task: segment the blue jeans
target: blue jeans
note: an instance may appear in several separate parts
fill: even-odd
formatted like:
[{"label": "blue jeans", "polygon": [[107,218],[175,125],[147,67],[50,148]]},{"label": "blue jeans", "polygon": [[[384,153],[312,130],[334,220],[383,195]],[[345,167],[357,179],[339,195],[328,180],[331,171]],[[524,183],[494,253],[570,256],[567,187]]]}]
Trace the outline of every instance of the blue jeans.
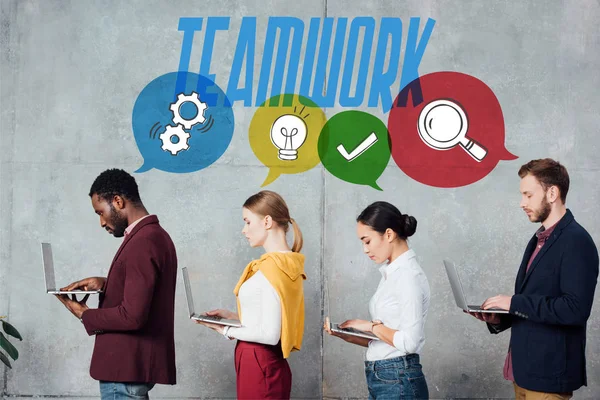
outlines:
[{"label": "blue jeans", "polygon": [[149,399],[148,392],[154,387],[154,383],[132,383],[112,382],[100,381],[100,388],[101,400],[110,400],[133,399]]},{"label": "blue jeans", "polygon": [[377,399],[381,400],[402,399],[410,400],[415,399],[429,399],[428,389],[418,354],[409,354],[407,356],[375,361],[365,361],[365,370],[370,400]]}]

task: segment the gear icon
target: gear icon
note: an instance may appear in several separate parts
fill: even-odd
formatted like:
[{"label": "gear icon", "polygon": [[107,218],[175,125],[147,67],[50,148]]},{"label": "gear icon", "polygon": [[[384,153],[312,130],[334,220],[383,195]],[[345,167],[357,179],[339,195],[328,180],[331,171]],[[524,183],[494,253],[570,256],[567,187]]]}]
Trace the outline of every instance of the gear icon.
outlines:
[{"label": "gear icon", "polygon": [[[183,127],[179,124],[175,126],[167,126],[165,131],[158,136],[163,143],[161,147],[163,151],[169,151],[173,155],[177,155],[180,151],[187,150],[189,147],[188,140],[191,136],[188,132],[184,131]],[[171,141],[173,137],[177,137],[178,140],[175,142]]]},{"label": "gear icon", "polygon": [[[186,129],[190,129],[198,123],[204,123],[206,119],[204,115],[204,112],[208,107],[206,103],[200,101],[199,95],[195,92],[192,92],[191,95],[185,95],[181,92],[177,97],[177,101],[169,106],[173,114],[173,122],[176,124],[180,124]],[[186,102],[190,102],[194,104],[197,109],[197,113],[195,117],[188,120],[183,118],[180,113],[181,106]]]}]

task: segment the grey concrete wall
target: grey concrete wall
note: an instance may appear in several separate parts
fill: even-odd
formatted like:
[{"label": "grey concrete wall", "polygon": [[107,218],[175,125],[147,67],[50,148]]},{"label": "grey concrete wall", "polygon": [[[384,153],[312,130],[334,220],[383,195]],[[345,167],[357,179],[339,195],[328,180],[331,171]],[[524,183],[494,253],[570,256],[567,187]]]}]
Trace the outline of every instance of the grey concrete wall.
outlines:
[{"label": "grey concrete wall", "polygon": [[[462,264],[465,289],[474,304],[497,292],[510,294],[523,250],[535,228],[519,209],[517,168],[529,159],[551,156],[567,165],[573,182],[567,204],[598,244],[600,237],[600,217],[596,209],[600,195],[597,127],[600,47],[597,25],[600,13],[598,1],[503,1],[375,1],[305,0],[297,2],[260,2],[140,1],[1,1],[0,214],[0,309],[26,338],[17,345],[22,355],[11,370],[0,374],[0,387],[7,396],[98,396],[97,383],[88,376],[93,340],[56,300],[44,294],[38,242],[52,239],[58,282],[69,282],[81,277],[106,273],[119,242],[101,230],[86,195],[96,174],[111,166],[133,171],[143,163],[131,132],[131,111],[137,94],[151,79],[177,68],[182,36],[176,27],[180,16],[232,16],[230,31],[218,37],[211,69],[222,88],[227,81],[230,61],[242,16],[292,15],[306,20],[313,16],[386,16],[434,18],[437,22],[420,69],[421,74],[443,70],[460,71],[480,78],[493,89],[503,108],[507,134],[506,145],[520,159],[500,163],[492,173],[473,185],[456,189],[435,189],[408,178],[392,161],[379,181],[384,192],[342,182],[319,166],[303,174],[284,176],[267,187],[283,195],[304,232],[306,261],[306,324],[303,350],[290,358],[294,377],[294,398],[366,398],[363,366],[364,350],[320,334],[324,281],[328,282],[331,315],[337,320],[368,317],[367,303],[379,280],[377,268],[362,253],[353,222],[357,214],[373,200],[388,200],[419,220],[418,230],[411,242],[430,281],[432,296],[422,361],[432,398],[511,398],[512,386],[502,379],[502,366],[510,334],[489,335],[484,325],[461,313],[454,304],[441,261],[446,256]],[[235,105],[236,130],[229,149],[215,164],[199,172],[177,175],[154,170],[135,175],[148,211],[157,214],[177,246],[180,265],[190,267],[198,307],[235,307],[232,290],[244,265],[261,254],[242,241],[241,203],[258,189],[267,173],[248,146],[247,129],[255,109]],[[177,289],[176,330],[178,385],[156,387],[153,397],[178,398],[234,398],[233,344],[187,320],[182,282]],[[597,299],[588,326],[588,387],[576,392],[574,399],[600,398],[600,306]],[[200,50],[195,46],[189,71],[198,71]],[[259,55],[265,31],[258,25],[257,48]],[[363,108],[387,122],[387,116],[376,109]],[[328,117],[343,110],[338,107],[326,110]]]}]

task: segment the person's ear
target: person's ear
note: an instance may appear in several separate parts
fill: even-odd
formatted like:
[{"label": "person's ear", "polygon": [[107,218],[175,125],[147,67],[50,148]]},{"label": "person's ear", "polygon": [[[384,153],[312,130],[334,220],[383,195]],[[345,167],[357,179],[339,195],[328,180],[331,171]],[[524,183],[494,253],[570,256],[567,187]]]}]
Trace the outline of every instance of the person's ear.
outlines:
[{"label": "person's ear", "polygon": [[547,194],[547,200],[549,203],[553,203],[558,199],[559,195],[559,191],[558,187],[554,186],[552,186],[548,189]]},{"label": "person's ear", "polygon": [[125,206],[125,201],[123,197],[119,195],[115,195],[113,198],[112,203],[115,209],[120,210],[122,210]]},{"label": "person's ear", "polygon": [[263,222],[264,220],[264,226],[267,231],[273,227],[273,221],[271,216],[270,215],[266,215],[268,216],[265,216]]},{"label": "person's ear", "polygon": [[389,243],[393,242],[396,237],[396,233],[390,228],[387,228],[384,234],[385,237],[388,242]]}]

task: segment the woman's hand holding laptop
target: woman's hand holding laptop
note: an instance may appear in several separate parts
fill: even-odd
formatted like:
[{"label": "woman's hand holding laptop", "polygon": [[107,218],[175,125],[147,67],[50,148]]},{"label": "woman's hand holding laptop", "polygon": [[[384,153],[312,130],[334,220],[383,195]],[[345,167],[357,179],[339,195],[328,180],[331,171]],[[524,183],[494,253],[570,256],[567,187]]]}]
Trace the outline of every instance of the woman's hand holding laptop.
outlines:
[{"label": "woman's hand holding laptop", "polygon": [[206,312],[204,315],[222,317],[220,318],[229,319],[239,319],[239,317],[237,313],[228,310],[222,309],[217,309]]},{"label": "woman's hand holding laptop", "polygon": [[[212,310],[205,313],[203,315],[218,317],[225,319],[239,319],[239,315],[229,310],[219,309],[215,309],[217,310]],[[223,335],[225,327],[224,325],[214,324],[196,319],[196,323],[203,325]]]}]

